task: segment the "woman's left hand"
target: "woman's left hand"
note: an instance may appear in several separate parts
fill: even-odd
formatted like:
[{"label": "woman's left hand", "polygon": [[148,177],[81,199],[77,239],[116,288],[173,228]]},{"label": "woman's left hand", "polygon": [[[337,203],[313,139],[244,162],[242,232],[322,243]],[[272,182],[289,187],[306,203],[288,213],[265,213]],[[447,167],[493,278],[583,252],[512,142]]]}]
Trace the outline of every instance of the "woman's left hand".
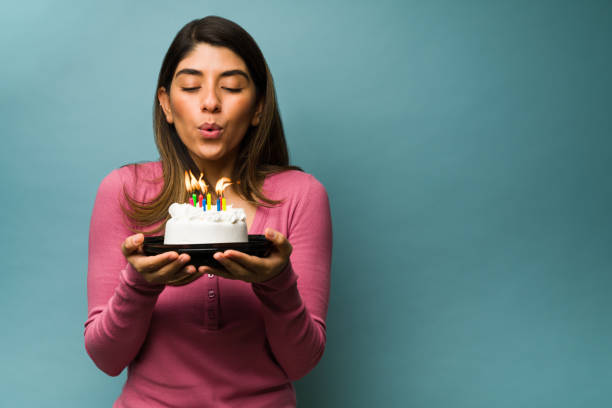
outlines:
[{"label": "woman's left hand", "polygon": [[199,266],[198,271],[202,273],[214,274],[225,278],[241,280],[248,282],[263,282],[272,278],[279,274],[285,268],[289,261],[289,257],[292,251],[292,247],[286,237],[279,232],[269,228],[265,230],[265,237],[273,243],[272,251],[268,257],[262,258],[250,255],[234,250],[227,250],[223,252],[214,253],[214,257],[225,269],[219,269],[206,266]]}]

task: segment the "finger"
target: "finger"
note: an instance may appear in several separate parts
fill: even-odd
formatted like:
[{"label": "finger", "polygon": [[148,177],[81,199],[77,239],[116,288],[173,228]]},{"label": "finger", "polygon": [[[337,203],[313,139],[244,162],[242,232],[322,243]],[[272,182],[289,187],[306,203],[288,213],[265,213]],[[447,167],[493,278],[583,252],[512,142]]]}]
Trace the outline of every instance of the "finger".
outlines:
[{"label": "finger", "polygon": [[195,272],[195,267],[191,266],[191,270],[187,264],[191,259],[188,254],[180,254],[176,259],[171,262],[156,269],[150,272],[149,275],[158,282],[164,283],[174,278],[181,276],[181,271],[183,271],[185,275],[189,272]]},{"label": "finger", "polygon": [[[176,252],[172,251],[153,256],[135,255],[128,256],[128,260],[136,270],[142,273],[155,273],[172,263],[177,262],[175,265],[183,266],[190,258],[188,254],[182,254],[180,255]],[[169,270],[166,267],[164,271]],[[174,269],[172,266],[170,269]]]},{"label": "finger", "polygon": [[176,277],[189,276],[197,272],[197,269],[192,265],[187,265],[180,269],[179,270],[174,272],[174,276]]},{"label": "finger", "polygon": [[[181,254],[178,259],[158,269],[151,272],[144,272],[142,274],[149,283],[158,284],[166,284],[171,281],[177,279],[182,279],[183,276],[187,274],[188,267],[186,265],[190,258],[187,254]],[[195,267],[191,266],[190,272],[195,273]]]},{"label": "finger", "polygon": [[275,230],[270,228],[266,228],[265,233],[265,238],[272,242],[277,249],[283,256],[288,258],[292,251],[292,246],[284,235],[279,232]]},{"label": "finger", "polygon": [[223,269],[215,268],[213,268],[209,266],[201,266],[198,268],[198,272],[204,274],[210,274],[229,279],[236,280],[237,278],[230,273]]},{"label": "finger", "polygon": [[196,270],[197,269],[193,265],[188,265],[187,267],[183,268],[183,270],[179,273],[177,277],[167,282],[168,285],[175,286],[182,286],[192,282],[200,278],[204,274]]},{"label": "finger", "polygon": [[183,286],[193,282],[194,281],[202,277],[204,275],[197,272],[190,275],[188,275],[183,278],[179,280],[173,280],[166,283],[167,285],[174,286]]},{"label": "finger", "polygon": [[215,253],[213,257],[219,262],[220,262],[227,271],[238,279],[246,281],[251,282],[257,278],[257,274],[246,268],[240,264],[232,260],[225,256],[221,253]]},{"label": "finger", "polygon": [[135,253],[140,247],[144,240],[144,234],[139,233],[126,238],[122,244],[121,248],[123,255],[127,257],[131,254]]},{"label": "finger", "polygon": [[279,262],[276,258],[280,257],[277,255],[275,256],[273,255],[267,258],[262,258],[243,253],[239,251],[233,250],[227,250],[222,253],[222,257],[229,260],[233,261],[239,264],[248,270],[254,271],[258,273],[262,273],[265,272],[276,265]]}]

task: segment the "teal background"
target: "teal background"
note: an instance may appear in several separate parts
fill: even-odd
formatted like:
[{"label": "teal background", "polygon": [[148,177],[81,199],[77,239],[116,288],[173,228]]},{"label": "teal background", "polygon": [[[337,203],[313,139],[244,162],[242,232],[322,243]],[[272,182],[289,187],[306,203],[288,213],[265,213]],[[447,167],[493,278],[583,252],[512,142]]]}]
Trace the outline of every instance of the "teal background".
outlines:
[{"label": "teal background", "polygon": [[612,124],[612,3],[605,1],[377,1],[373,2],[332,1],[116,2],[19,1],[3,5],[0,17],[1,248],[2,252],[0,363],[1,405],[20,407],[109,407],[120,392],[126,374],[112,379],[96,369],[83,346],[83,324],[86,318],[86,271],[88,224],[97,186],[106,173],[125,163],[158,158],[152,138],[151,114],[156,76],[164,54],[176,32],[188,21],[213,13],[234,20],[251,33],[262,49],[273,73],[293,161],[322,181],[330,194],[334,227],[333,275],[326,356],[297,386],[300,407],[603,407],[612,404],[611,188]]}]

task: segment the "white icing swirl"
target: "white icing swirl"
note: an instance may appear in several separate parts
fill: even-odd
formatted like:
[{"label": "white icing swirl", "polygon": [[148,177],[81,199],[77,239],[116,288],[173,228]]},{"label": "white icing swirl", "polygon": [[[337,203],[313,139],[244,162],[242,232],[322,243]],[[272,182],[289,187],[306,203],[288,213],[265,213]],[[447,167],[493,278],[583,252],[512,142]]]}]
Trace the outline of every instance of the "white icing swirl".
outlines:
[{"label": "white icing swirl", "polygon": [[200,221],[209,222],[221,222],[234,224],[238,222],[244,222],[246,219],[246,214],[242,208],[234,208],[230,205],[225,206],[227,210],[217,211],[216,206],[211,206],[211,209],[205,211],[200,207],[195,207],[189,204],[173,203],[170,206],[168,211],[173,219],[180,220]]}]

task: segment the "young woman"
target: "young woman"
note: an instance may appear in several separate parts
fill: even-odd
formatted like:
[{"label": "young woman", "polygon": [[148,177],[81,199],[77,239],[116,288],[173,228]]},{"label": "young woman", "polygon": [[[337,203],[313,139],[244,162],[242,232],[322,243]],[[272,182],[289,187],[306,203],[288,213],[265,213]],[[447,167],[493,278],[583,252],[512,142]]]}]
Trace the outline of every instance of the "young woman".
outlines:
[{"label": "young woman", "polygon": [[[260,50],[250,35],[237,24],[214,15],[188,23],[177,35],[166,54],[159,75],[154,104],[155,138],[161,161],[124,166],[111,172],[102,182],[97,193],[90,226],[88,279],[88,318],[85,324],[85,347],[92,360],[104,372],[115,377],[128,367],[127,380],[115,407],[295,407],[296,396],[291,382],[307,374],[323,355],[326,338],[325,321],[329,295],[331,251],[331,224],[328,198],[324,187],[313,177],[288,164],[288,154],[271,74]],[[170,203],[186,201],[185,170],[204,175],[208,185],[214,186],[222,176],[235,181],[223,196],[234,206],[245,209],[249,234],[264,234],[273,244],[273,252],[264,259],[232,250],[214,254],[224,269],[192,266],[188,255],[169,252],[154,256],[145,256],[142,247],[144,235],[162,235]]]}]

